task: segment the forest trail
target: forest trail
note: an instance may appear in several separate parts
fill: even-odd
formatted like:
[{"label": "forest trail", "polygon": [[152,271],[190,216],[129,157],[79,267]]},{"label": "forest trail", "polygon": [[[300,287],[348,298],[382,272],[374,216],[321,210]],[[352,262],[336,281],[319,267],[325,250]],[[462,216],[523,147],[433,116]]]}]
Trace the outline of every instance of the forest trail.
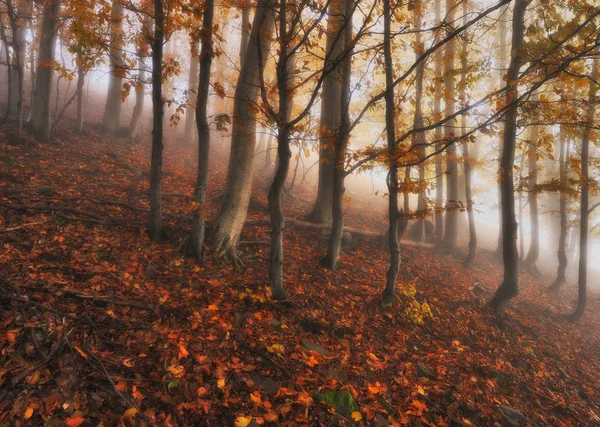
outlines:
[{"label": "forest trail", "polygon": [[[89,128],[83,136],[61,130],[53,144],[33,144],[29,152],[6,141],[6,129],[2,130],[0,149],[0,344],[0,425],[135,425],[323,425],[361,423],[369,425],[506,425],[511,421],[525,425],[600,425],[600,314],[600,295],[592,294],[588,311],[580,323],[572,325],[558,315],[571,311],[575,296],[573,283],[556,296],[543,293],[553,278],[539,280],[522,273],[522,290],[501,321],[496,319],[485,305],[501,280],[502,269],[491,253],[481,252],[473,270],[465,270],[458,259],[427,249],[403,248],[398,301],[389,309],[379,303],[389,256],[375,239],[355,239],[342,256],[335,274],[319,267],[325,250],[317,232],[289,227],[285,234],[285,278],[290,297],[286,303],[273,303],[268,296],[268,228],[248,227],[243,231],[238,271],[227,262],[210,254],[201,268],[177,252],[190,224],[195,152],[172,141],[165,144],[164,211],[171,239],[162,246],[149,241],[144,230],[148,206],[149,147],[106,137]],[[381,232],[383,214],[353,199],[347,224]],[[227,163],[216,154],[209,189],[209,218],[214,217]],[[249,220],[265,218],[266,181],[257,178]],[[295,218],[309,210],[310,196],[287,199],[285,214]],[[321,399],[334,400],[337,412],[322,403]]]}]

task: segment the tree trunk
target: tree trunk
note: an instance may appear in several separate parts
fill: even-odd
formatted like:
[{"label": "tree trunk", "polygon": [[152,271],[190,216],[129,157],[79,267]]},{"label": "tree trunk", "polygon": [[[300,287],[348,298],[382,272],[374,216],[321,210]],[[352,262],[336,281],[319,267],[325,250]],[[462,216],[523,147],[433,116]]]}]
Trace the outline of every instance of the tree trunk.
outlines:
[{"label": "tree trunk", "polygon": [[566,133],[564,127],[561,125],[559,133],[559,172],[560,188],[559,192],[560,196],[559,207],[560,227],[557,254],[558,262],[557,275],[554,283],[550,286],[549,291],[554,292],[558,291],[566,281],[566,273],[568,265],[568,260],[566,252],[566,240],[568,231],[567,202],[567,195],[565,189],[568,184],[567,179],[567,171],[569,155],[568,147],[566,143]]},{"label": "tree trunk", "polygon": [[244,59],[247,53],[248,46],[250,34],[249,27],[250,29],[250,9],[249,0],[244,0],[245,4],[241,8],[242,15],[241,36],[239,56],[240,60],[240,68],[242,67]]},{"label": "tree trunk", "polygon": [[[453,254],[456,250],[458,235],[458,223],[460,208],[458,190],[458,174],[456,144],[451,144],[446,151],[446,178],[447,184],[446,199],[446,209],[443,246],[446,251]],[[454,77],[454,68],[456,39],[452,38],[446,45],[444,59],[445,105],[445,117],[452,115],[455,111],[455,91],[456,87]],[[449,140],[455,137],[456,120],[450,120],[444,126],[444,136],[445,140]],[[456,13],[456,4],[455,0],[446,0],[447,22],[454,22]]]},{"label": "tree trunk", "polygon": [[[436,193],[434,218],[435,224],[434,238],[437,243],[441,243],[444,234],[443,225],[443,199],[444,187],[443,160],[442,153],[435,156]],[[433,113],[435,118],[441,118],[442,82],[442,52],[438,49],[435,54],[434,67],[434,109]],[[434,136],[436,149],[439,149],[442,143],[442,129],[440,125],[435,129]],[[435,0],[435,19],[436,25],[441,25],[441,0]],[[441,39],[441,27],[436,34],[436,43]]]},{"label": "tree trunk", "polygon": [[[530,219],[530,225],[531,229],[529,250],[524,262],[524,267],[534,274],[539,275],[536,265],[539,255],[539,222],[537,188],[537,142],[539,135],[539,126],[533,125],[530,130],[528,145],[528,199]],[[539,100],[539,94],[534,94],[532,100],[535,102]]]},{"label": "tree trunk", "polygon": [[[335,165],[334,147],[336,136],[339,131],[342,113],[340,104],[343,76],[341,63],[323,80],[319,134],[319,166],[317,196],[311,212],[305,217],[308,221],[318,223],[327,223],[332,221],[332,205]],[[329,4],[327,30],[325,69],[337,62],[344,49],[344,37],[342,31],[344,23],[345,4],[347,0],[332,0]]]},{"label": "tree trunk", "polygon": [[523,222],[524,213],[523,192],[522,184],[523,178],[522,172],[523,173],[525,154],[525,150],[523,150],[520,156],[519,177],[519,186],[518,190],[519,204],[518,208],[519,212],[518,222],[519,226],[518,228],[519,232],[519,263],[523,263],[525,251],[524,238],[524,227],[522,226]]},{"label": "tree trunk", "polygon": [[527,0],[515,0],[513,14],[511,59],[507,74],[507,86],[506,99],[507,111],[505,116],[503,142],[500,170],[501,176],[502,218],[504,277],[503,281],[490,302],[490,306],[497,316],[502,316],[510,300],[519,293],[519,269],[517,243],[517,225],[515,215],[515,209],[513,171],[516,140],[518,110],[517,105],[512,103],[518,99],[518,79],[519,71],[523,63],[521,48],[523,42],[524,24],[524,17],[527,6]]},{"label": "tree trunk", "polygon": [[388,190],[388,218],[389,222],[388,237],[390,264],[386,277],[386,285],[382,297],[383,305],[391,305],[395,299],[397,277],[400,264],[400,253],[398,235],[398,220],[399,216],[398,205],[398,172],[397,159],[395,158],[397,145],[395,134],[395,108],[393,78],[393,68],[391,46],[391,23],[392,13],[390,9],[390,0],[384,0],[383,8],[384,22],[384,52],[386,88],[385,99],[385,112],[389,170],[387,182]]},{"label": "tree trunk", "polygon": [[29,117],[27,123],[29,127],[45,141],[50,140],[51,122],[51,97],[53,84],[57,26],[58,25],[60,2],[59,0],[52,0],[45,4],[44,8],[39,40],[38,69],[36,79],[34,98]]},{"label": "tree trunk", "polygon": [[12,109],[12,69],[13,67],[11,62],[10,55],[9,45],[7,39],[6,30],[1,14],[0,17],[0,34],[2,41],[2,59],[6,61],[6,71],[7,93],[7,100],[6,109],[4,117],[4,122],[8,122]]},{"label": "tree trunk", "polygon": [[[466,205],[469,229],[469,247],[468,254],[463,264],[468,268],[474,264],[476,256],[477,246],[477,237],[473,207],[472,192],[472,187],[471,164],[472,159],[469,150],[469,139],[464,139],[463,144],[464,174],[465,178],[465,189]],[[466,40],[462,42],[461,59],[461,72],[460,95],[460,99],[463,106],[467,104],[466,93],[468,61],[468,44]],[[465,135],[467,131],[467,114],[462,114],[461,119],[461,134]],[[468,2],[463,1],[463,26],[467,23],[468,12],[469,12]]]},{"label": "tree trunk", "polygon": [[163,28],[164,23],[163,6],[163,0],[154,0],[154,15],[155,19],[154,30],[154,37],[152,43],[152,60],[153,64],[152,73],[153,128],[152,133],[152,146],[150,180],[150,211],[148,227],[149,235],[150,239],[156,242],[162,242],[163,238],[162,225],[162,210],[161,201],[162,191],[161,187],[162,175],[163,128],[163,118],[164,108],[162,92],[162,67],[164,35]]},{"label": "tree trunk", "polygon": [[84,61],[81,54],[78,54],[77,79],[77,107],[76,126],[76,130],[80,135],[83,131],[84,121],[84,89],[86,71],[84,68]]},{"label": "tree trunk", "polygon": [[124,7],[120,0],[113,0],[112,5],[110,28],[111,33],[110,50],[110,62],[111,70],[103,120],[103,127],[106,132],[110,133],[114,133],[118,131],[120,127],[121,107],[122,102],[121,95],[121,91],[122,79],[125,73],[123,62],[124,33],[122,27],[123,13]]},{"label": "tree trunk", "polygon": [[138,41],[137,53],[138,57],[138,68],[139,68],[135,90],[135,103],[132,116],[128,130],[128,138],[131,143],[135,143],[139,126],[143,113],[145,101],[145,92],[147,68],[146,65],[145,60],[149,55],[150,46],[149,45],[149,40],[151,39],[152,27],[152,18],[148,15],[144,17],[141,31],[142,33]]},{"label": "tree trunk", "polygon": [[[576,310],[570,315],[570,320],[574,322],[580,320],[585,311],[587,300],[587,272],[588,250],[589,212],[589,149],[590,135],[591,131],[589,127],[584,127],[581,150],[581,187],[580,226],[578,280],[578,300]],[[593,125],[595,112],[596,100],[597,83],[599,72],[599,63],[596,57],[593,61],[587,111],[586,124],[590,126]]]},{"label": "tree trunk", "polygon": [[198,73],[199,69],[198,46],[199,45],[198,41],[192,41],[190,55],[190,65],[188,85],[188,99],[185,116],[185,126],[184,135],[185,141],[189,143],[193,142],[194,138],[195,113],[198,88]]},{"label": "tree trunk", "polygon": [[[503,81],[506,64],[507,26],[509,4],[499,9],[499,15],[497,53],[498,68],[497,73],[497,79],[500,85],[503,84]],[[501,206],[502,205],[500,171],[499,169],[498,192],[498,201],[499,223],[498,243],[496,251],[499,257],[503,252],[502,246],[503,242],[502,220],[503,216]],[[502,152],[503,137],[501,137],[499,141],[499,151]],[[498,127],[502,127],[500,121]]]},{"label": "tree trunk", "polygon": [[[240,73],[234,98],[234,111],[232,125],[232,137],[231,148],[224,199],[215,222],[214,238],[217,252],[233,255],[235,251],[247,212],[252,184],[253,172],[253,158],[256,141],[256,110],[248,107],[256,104],[259,93],[259,74],[263,71],[271,44],[271,35],[274,27],[273,10],[273,0],[259,0],[257,6],[248,49]],[[265,60],[259,65],[258,48]]]},{"label": "tree trunk", "polygon": [[[422,242],[425,237],[425,213],[426,209],[425,202],[425,162],[421,161],[418,166],[419,180],[419,192],[417,206],[417,241]],[[415,82],[415,109],[413,123],[413,128],[418,129],[422,128],[424,124],[423,120],[422,107],[423,84],[425,69],[425,61],[421,61],[416,69]],[[425,49],[422,40],[421,30],[422,26],[422,6],[420,2],[414,3],[415,23],[415,61],[423,54]],[[414,134],[412,140],[412,145],[418,147],[419,159],[424,159],[426,153],[425,144],[425,135],[422,131]],[[405,214],[408,214],[408,207],[405,201]]]},{"label": "tree trunk", "polygon": [[273,142],[274,136],[272,132],[270,132],[267,140],[266,147],[264,155],[264,167],[263,172],[267,173],[268,174],[273,166],[272,154],[273,146]]},{"label": "tree trunk", "polygon": [[201,264],[203,260],[203,247],[205,236],[205,206],[208,183],[208,174],[210,139],[210,131],[208,121],[208,102],[213,51],[213,32],[214,0],[206,0],[205,5],[203,19],[202,47],[199,60],[200,73],[197,88],[197,99],[195,111],[198,134],[198,161],[197,178],[194,193],[195,210],[193,218],[189,249],[197,264]]},{"label": "tree trunk", "polygon": [[[333,140],[334,150],[333,190],[331,211],[332,217],[332,228],[325,263],[326,268],[335,272],[341,249],[344,218],[343,203],[345,172],[344,166],[349,139],[350,125],[349,109],[350,99],[350,87],[352,56],[352,52],[348,52],[346,56],[341,63],[339,68],[342,73],[342,83],[339,101],[341,114],[341,119],[335,139]],[[350,0],[344,0],[344,13],[341,18],[344,26],[344,33],[342,49],[350,44],[352,39],[352,15],[354,2]]]}]

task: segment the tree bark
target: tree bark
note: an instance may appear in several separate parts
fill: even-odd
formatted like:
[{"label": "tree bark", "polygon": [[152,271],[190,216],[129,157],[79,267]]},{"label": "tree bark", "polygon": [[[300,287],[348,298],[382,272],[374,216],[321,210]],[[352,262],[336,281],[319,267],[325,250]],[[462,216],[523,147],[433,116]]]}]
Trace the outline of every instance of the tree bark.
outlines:
[{"label": "tree bark", "polygon": [[[502,84],[506,65],[507,25],[508,12],[509,4],[499,9],[498,41],[497,45],[498,47],[497,51],[498,63],[497,78],[500,85]],[[498,236],[498,242],[496,251],[499,256],[503,253],[502,244],[503,246],[502,214],[501,204],[502,206],[501,190],[500,169],[499,171],[498,192],[499,231]],[[499,141],[499,151],[502,152],[503,137],[501,137]],[[502,127],[501,121],[498,126]],[[499,164],[501,160],[499,159]]]},{"label": "tree bark", "polygon": [[[332,228],[325,263],[326,268],[335,272],[341,249],[344,219],[343,204],[345,173],[345,159],[349,141],[350,123],[349,109],[350,99],[350,87],[352,56],[352,51],[348,53],[339,66],[342,76],[342,83],[339,101],[341,114],[341,119],[338,131],[334,140],[334,162],[332,204],[331,208],[332,220]],[[352,42],[352,14],[354,4],[352,0],[344,0],[344,13],[342,17],[344,26],[343,49]]]},{"label": "tree bark", "polygon": [[12,108],[12,70],[13,66],[11,62],[9,46],[6,33],[6,29],[1,14],[0,15],[0,34],[2,42],[2,60],[6,60],[6,66],[7,100],[6,110],[4,116],[4,122],[8,122],[11,114]]},{"label": "tree bark", "polygon": [[[469,147],[469,139],[463,140],[463,151],[465,184],[465,192],[469,231],[469,245],[468,254],[462,265],[468,268],[471,267],[475,262],[477,247],[477,235],[473,208],[472,189],[471,157]],[[460,94],[460,99],[463,106],[467,104],[466,93],[468,61],[468,44],[466,40],[462,42],[461,57],[461,71]],[[461,114],[461,132],[464,136],[467,131],[467,114]],[[463,25],[467,24],[467,20],[469,9],[468,2],[463,1]]]},{"label": "tree bark", "polygon": [[121,107],[122,102],[121,95],[122,79],[125,73],[123,63],[123,49],[124,45],[122,24],[124,7],[120,0],[113,0],[112,5],[110,28],[111,33],[110,48],[110,62],[111,70],[103,120],[103,127],[106,132],[111,133],[115,133],[120,129]]},{"label": "tree bark", "polygon": [[240,63],[240,68],[242,67],[244,58],[245,58],[247,52],[250,34],[249,28],[250,26],[250,9],[249,0],[244,0],[244,3],[241,8],[242,16],[241,32],[240,49],[239,53]]},{"label": "tree bark", "polygon": [[36,78],[34,98],[29,117],[27,123],[29,127],[45,141],[50,140],[51,122],[51,97],[53,85],[56,38],[59,16],[60,0],[52,0],[44,4],[44,8],[39,40],[38,68]]},{"label": "tree bark", "polygon": [[[319,166],[317,196],[312,209],[306,218],[309,222],[322,223],[329,223],[332,219],[332,206],[335,165],[334,147],[336,135],[339,131],[342,114],[340,101],[342,88],[343,74],[342,66],[340,64],[323,80],[319,133]],[[328,68],[337,62],[344,49],[344,37],[341,32],[344,24],[344,17],[346,0],[332,0],[329,5],[328,15],[326,49],[326,58],[324,67]]]},{"label": "tree bark", "polygon": [[193,218],[189,249],[197,264],[203,263],[203,247],[205,236],[205,207],[208,182],[208,175],[210,140],[210,132],[208,120],[208,103],[213,50],[213,34],[214,0],[206,0],[203,18],[203,24],[202,47],[199,60],[200,73],[197,88],[197,98],[195,111],[198,134],[198,159],[197,178],[194,193],[195,212]]},{"label": "tree bark", "polygon": [[152,146],[150,180],[150,211],[148,229],[150,239],[156,242],[162,242],[163,238],[162,225],[162,207],[161,203],[162,193],[162,162],[163,140],[163,120],[164,108],[162,92],[162,63],[163,57],[164,27],[163,0],[154,0],[154,15],[155,19],[154,30],[154,37],[152,43],[152,60],[153,64],[152,73],[153,128],[152,133]]},{"label": "tree bark", "polygon": [[560,225],[557,255],[558,260],[557,275],[554,283],[550,286],[549,291],[554,292],[558,291],[566,281],[566,273],[568,265],[568,260],[566,252],[566,240],[568,231],[567,202],[567,195],[565,189],[568,184],[567,179],[567,171],[569,155],[568,147],[566,143],[566,132],[562,125],[559,132],[559,174],[560,186],[559,193],[560,197],[559,204],[559,209]]},{"label": "tree bark", "polygon": [[[524,267],[534,274],[539,274],[536,264],[539,256],[539,219],[538,208],[537,185],[537,140],[539,136],[539,126],[533,125],[530,130],[528,145],[528,198],[531,234],[530,235],[530,244],[528,253],[524,261]],[[539,94],[534,94],[531,99],[536,103],[539,99]]]},{"label": "tree bark", "polygon": [[259,0],[249,41],[249,48],[246,53],[238,81],[234,98],[234,111],[232,125],[232,137],[231,148],[224,199],[215,222],[214,239],[217,252],[234,255],[247,212],[252,184],[253,172],[253,158],[256,142],[256,110],[249,107],[256,103],[259,93],[259,73],[262,73],[266,60],[259,67],[258,54],[259,48],[263,58],[267,58],[271,43],[271,35],[274,26],[273,11],[273,0]]},{"label": "tree bark", "polygon": [[397,159],[395,159],[397,144],[395,134],[395,108],[393,78],[393,68],[391,46],[391,23],[392,13],[390,7],[390,0],[384,0],[383,8],[384,22],[384,52],[386,88],[385,99],[385,112],[389,170],[387,179],[388,195],[388,218],[389,222],[388,237],[390,264],[386,277],[386,285],[382,297],[383,305],[391,305],[395,299],[397,277],[400,264],[400,253],[398,235],[398,219],[399,215],[398,204],[398,172]]},{"label": "tree bark", "polygon": [[198,41],[191,41],[190,60],[190,66],[188,84],[188,101],[186,107],[184,137],[186,142],[190,143],[194,141],[194,128],[196,117],[195,113],[199,79],[198,81],[199,64],[198,49],[199,45]]},{"label": "tree bark", "polygon": [[[443,200],[444,186],[443,163],[443,157],[441,153],[435,156],[436,193],[434,218],[435,224],[434,238],[437,243],[441,243],[444,233]],[[442,83],[442,53],[439,49],[435,54],[434,65],[434,117],[439,119],[441,115]],[[441,0],[435,0],[435,22],[440,28],[436,33],[436,41],[441,40]],[[442,142],[442,129],[439,125],[434,132],[434,136],[436,144],[436,149],[440,149]]]},{"label": "tree bark", "polygon": [[517,225],[515,215],[515,210],[513,170],[516,140],[518,110],[517,105],[511,105],[518,97],[518,79],[519,71],[523,63],[521,48],[523,42],[524,26],[524,17],[527,6],[527,0],[515,0],[513,17],[511,49],[511,59],[507,74],[506,93],[506,105],[510,105],[505,116],[503,142],[500,170],[501,174],[502,220],[504,279],[490,302],[490,307],[497,316],[502,316],[510,300],[519,293],[519,268],[517,244]]},{"label": "tree bark", "polygon": [[[417,206],[417,241],[422,242],[425,237],[425,213],[426,209],[425,188],[425,162],[421,161],[418,167],[419,186],[419,190]],[[424,125],[422,109],[423,85],[425,70],[425,61],[421,61],[416,69],[415,82],[415,109],[413,123],[414,129],[420,129]],[[420,2],[414,3],[415,29],[415,60],[418,60],[425,50],[421,34],[422,22],[422,6]],[[418,147],[417,150],[420,159],[425,158],[426,151],[425,144],[425,135],[422,131],[414,134],[412,140],[412,145]],[[408,214],[408,199],[405,202],[405,214]]]},{"label": "tree bark", "polygon": [[[586,126],[583,131],[581,151],[581,176],[580,229],[579,247],[580,251],[578,270],[578,300],[576,310],[570,315],[570,320],[574,322],[580,320],[585,311],[587,300],[587,272],[588,250],[589,214],[589,156],[590,128]],[[593,61],[587,111],[586,124],[592,125],[594,120],[596,101],[597,82],[599,74],[599,61],[595,58]]]},{"label": "tree bark", "polygon": [[152,18],[148,15],[145,17],[142,25],[141,34],[137,42],[138,68],[139,68],[135,90],[135,103],[132,116],[128,130],[128,138],[131,144],[135,143],[139,126],[143,113],[145,101],[145,93],[147,68],[145,60],[149,55],[149,49],[150,51],[149,41],[152,37]]},{"label": "tree bark", "polygon": [[77,105],[76,126],[76,130],[80,135],[83,131],[84,121],[84,92],[85,76],[87,71],[84,68],[84,60],[82,55],[78,52],[77,59]]},{"label": "tree bark", "polygon": [[[446,151],[446,179],[447,183],[446,194],[446,210],[444,232],[444,239],[442,243],[443,248],[450,253],[456,252],[458,233],[458,221],[460,212],[460,208],[458,192],[458,174],[456,144],[451,144]],[[456,39],[452,38],[446,45],[444,59],[445,105],[445,114],[447,117],[455,113],[455,94],[456,88],[454,76]],[[455,136],[455,128],[457,124],[455,120],[449,120],[444,126],[444,136],[445,140],[449,140]],[[456,13],[456,4],[455,0],[446,0],[447,22],[454,22]]]}]

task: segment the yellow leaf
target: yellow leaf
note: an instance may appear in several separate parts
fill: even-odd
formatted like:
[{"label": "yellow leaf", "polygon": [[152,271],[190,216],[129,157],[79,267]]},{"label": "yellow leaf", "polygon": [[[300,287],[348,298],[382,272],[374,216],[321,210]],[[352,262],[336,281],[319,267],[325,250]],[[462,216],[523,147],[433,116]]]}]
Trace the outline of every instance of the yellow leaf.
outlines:
[{"label": "yellow leaf", "polygon": [[134,417],[137,413],[139,411],[135,408],[129,408],[124,412],[123,417],[125,419],[130,419]]},{"label": "yellow leaf", "polygon": [[251,423],[252,419],[252,417],[248,417],[240,416],[236,418],[235,423],[235,427],[246,427]]},{"label": "yellow leaf", "polygon": [[34,410],[32,407],[29,406],[25,409],[24,414],[24,419],[28,419],[32,417]]},{"label": "yellow leaf", "polygon": [[360,412],[358,411],[353,411],[351,415],[352,421],[353,419],[356,423],[357,422],[362,420],[362,416]]},{"label": "yellow leaf", "polygon": [[217,382],[217,387],[221,389],[225,387],[225,380],[223,379],[219,379]]}]

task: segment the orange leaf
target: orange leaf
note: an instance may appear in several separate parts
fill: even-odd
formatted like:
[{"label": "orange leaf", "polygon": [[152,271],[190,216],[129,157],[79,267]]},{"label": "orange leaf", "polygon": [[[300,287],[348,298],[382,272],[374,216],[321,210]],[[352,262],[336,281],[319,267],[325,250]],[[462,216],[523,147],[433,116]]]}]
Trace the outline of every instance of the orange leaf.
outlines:
[{"label": "orange leaf", "polygon": [[85,420],[84,418],[80,417],[73,417],[65,420],[65,423],[67,427],[77,427],[82,424]]}]

